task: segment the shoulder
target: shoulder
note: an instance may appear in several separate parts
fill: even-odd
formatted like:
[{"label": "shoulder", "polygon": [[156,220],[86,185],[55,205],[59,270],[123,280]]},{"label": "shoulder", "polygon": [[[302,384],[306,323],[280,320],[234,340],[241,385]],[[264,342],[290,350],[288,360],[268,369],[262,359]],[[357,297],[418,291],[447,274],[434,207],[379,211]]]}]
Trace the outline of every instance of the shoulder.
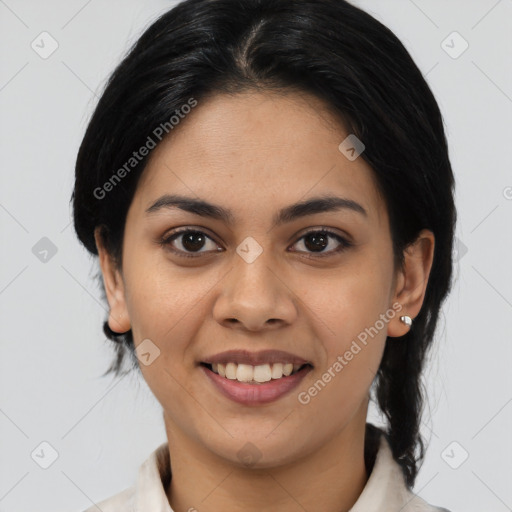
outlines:
[{"label": "shoulder", "polygon": [[401,467],[394,458],[389,444],[385,435],[381,432],[377,435],[378,440],[373,449],[377,449],[376,456],[366,485],[350,512],[388,511],[413,512],[451,512],[446,509],[430,504],[422,498],[417,495],[407,485]]},{"label": "shoulder", "polygon": [[406,491],[405,504],[402,512],[451,512],[447,509],[430,504],[423,499],[413,493],[409,491]]},{"label": "shoulder", "polygon": [[116,494],[93,505],[83,512],[133,512],[140,511],[150,504],[148,510],[157,510],[161,511],[172,512],[167,499],[165,491],[171,476],[169,452],[167,443],[163,443],[146,459],[139,468],[137,478],[135,484]]},{"label": "shoulder", "polygon": [[84,512],[98,512],[99,509],[103,512],[130,512],[135,511],[134,501],[135,493],[135,487],[130,487],[98,503],[83,511]]}]

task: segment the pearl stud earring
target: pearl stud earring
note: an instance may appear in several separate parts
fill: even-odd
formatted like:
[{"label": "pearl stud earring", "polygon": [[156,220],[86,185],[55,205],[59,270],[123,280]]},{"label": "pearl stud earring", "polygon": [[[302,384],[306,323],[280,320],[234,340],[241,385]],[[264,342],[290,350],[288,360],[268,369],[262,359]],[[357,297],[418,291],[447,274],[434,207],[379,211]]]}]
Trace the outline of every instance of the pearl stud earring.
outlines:
[{"label": "pearl stud earring", "polygon": [[410,316],[404,315],[405,316],[401,316],[400,319],[403,323],[410,327],[412,324],[412,320]]}]

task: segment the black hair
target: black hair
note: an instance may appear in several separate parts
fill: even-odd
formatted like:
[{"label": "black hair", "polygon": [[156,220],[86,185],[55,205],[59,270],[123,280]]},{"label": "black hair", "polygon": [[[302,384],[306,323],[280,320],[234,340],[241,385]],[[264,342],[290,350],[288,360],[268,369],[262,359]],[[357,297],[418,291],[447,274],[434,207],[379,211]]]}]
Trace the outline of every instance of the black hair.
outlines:
[{"label": "black hair", "polygon": [[[366,146],[362,156],[372,168],[388,210],[396,265],[403,265],[403,251],[425,227],[435,235],[435,253],[423,304],[408,333],[399,338],[388,339],[374,383],[376,399],[389,424],[385,433],[395,459],[400,463],[407,485],[412,488],[425,450],[420,428],[424,396],[421,379],[426,354],[431,345],[442,304],[452,285],[452,248],[456,218],[453,177],[441,113],[432,92],[412,58],[393,32],[367,13],[343,0],[185,0],[166,12],[146,29],[111,75],[91,119],[77,155],[75,188],[73,193],[74,225],[78,238],[92,255],[98,255],[94,237],[95,228],[101,226],[101,239],[120,269],[126,215],[148,156],[133,161],[133,152],[155,137],[155,128],[180,129],[170,117],[182,117],[183,105],[199,104],[213,94],[233,94],[253,90],[282,92],[303,91],[319,97]],[[108,372],[120,373],[125,356],[130,355],[133,367],[137,367],[132,333],[114,333],[104,321],[104,333],[116,343],[117,357]]]}]

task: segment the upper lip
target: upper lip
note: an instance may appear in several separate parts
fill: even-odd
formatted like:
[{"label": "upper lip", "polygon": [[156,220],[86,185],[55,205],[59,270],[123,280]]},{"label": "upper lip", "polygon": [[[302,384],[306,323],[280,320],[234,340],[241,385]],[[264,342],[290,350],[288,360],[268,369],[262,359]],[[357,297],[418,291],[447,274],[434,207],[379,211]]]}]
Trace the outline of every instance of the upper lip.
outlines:
[{"label": "upper lip", "polygon": [[267,350],[256,352],[252,352],[245,350],[230,350],[206,358],[201,361],[204,363],[210,364],[217,363],[225,364],[232,362],[239,364],[246,364],[256,366],[266,364],[282,363],[283,364],[289,363],[302,365],[311,363],[298,356],[284,351],[276,350]]}]

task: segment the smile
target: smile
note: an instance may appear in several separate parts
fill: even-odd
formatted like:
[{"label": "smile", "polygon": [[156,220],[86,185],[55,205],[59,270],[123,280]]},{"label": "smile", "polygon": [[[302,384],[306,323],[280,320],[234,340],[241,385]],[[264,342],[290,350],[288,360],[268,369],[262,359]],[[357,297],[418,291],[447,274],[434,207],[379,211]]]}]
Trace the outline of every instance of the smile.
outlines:
[{"label": "smile", "polygon": [[[246,405],[255,405],[268,403],[277,400],[292,391],[313,368],[310,364],[294,365],[278,363],[259,365],[255,367],[249,365],[230,363],[225,365],[201,363],[199,368],[219,392],[226,397],[238,403]],[[220,373],[224,371],[224,376]]]}]

